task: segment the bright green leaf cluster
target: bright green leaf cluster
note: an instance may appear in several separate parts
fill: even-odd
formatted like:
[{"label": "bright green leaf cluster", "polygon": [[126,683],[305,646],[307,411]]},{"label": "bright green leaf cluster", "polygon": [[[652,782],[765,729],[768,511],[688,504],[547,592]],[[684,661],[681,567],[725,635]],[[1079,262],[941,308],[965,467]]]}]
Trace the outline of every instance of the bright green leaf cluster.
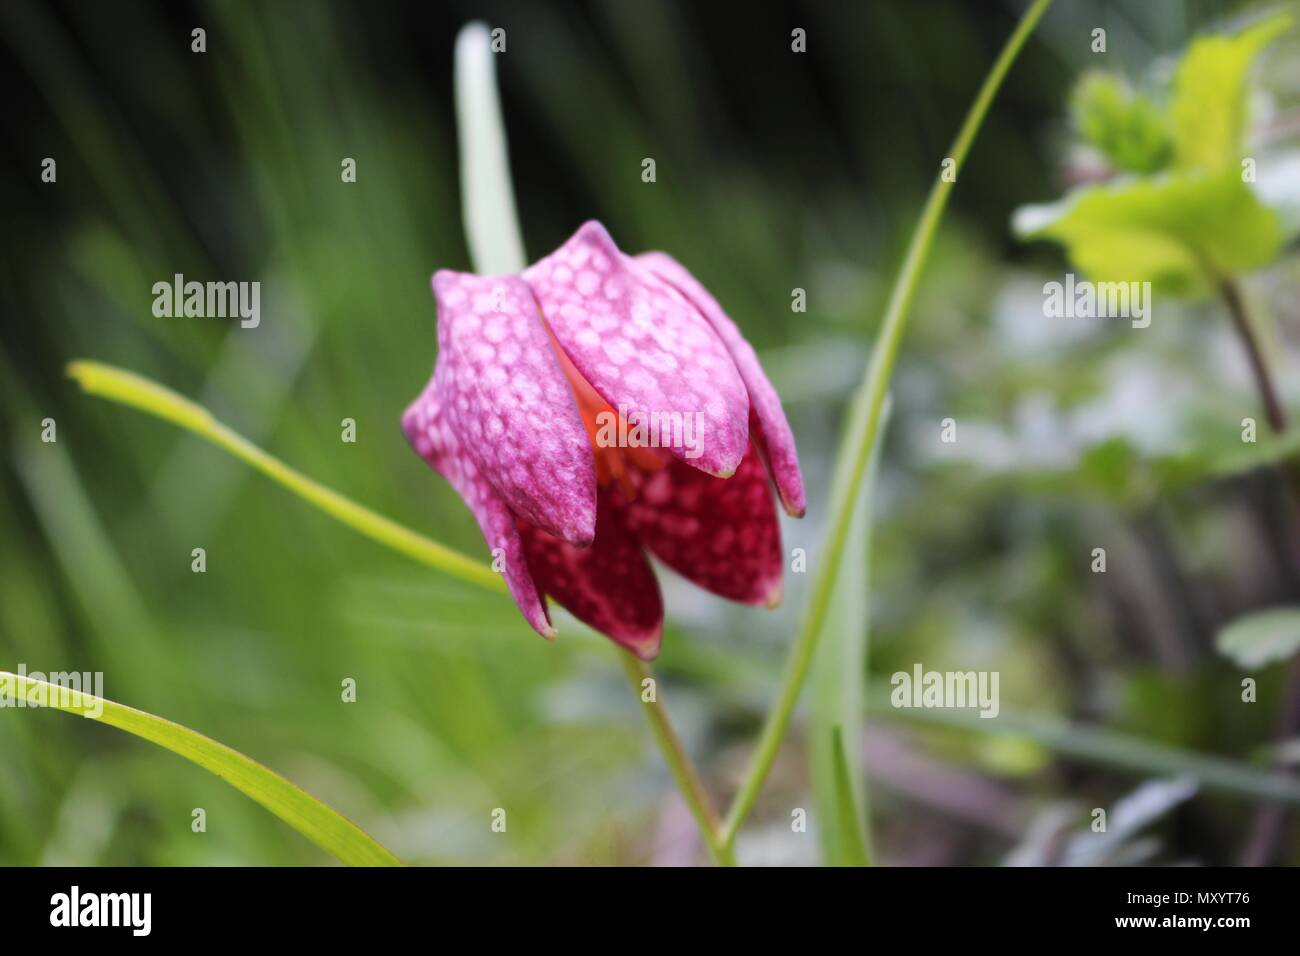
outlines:
[{"label": "bright green leaf cluster", "polygon": [[1205,37],[1193,42],[1177,70],[1167,115],[1149,98],[1131,91],[1121,80],[1104,74],[1088,73],[1077,86],[1072,110],[1079,133],[1121,170],[1134,175],[1078,190],[1057,203],[1018,210],[1013,227],[1021,237],[1053,239],[1064,245],[1073,264],[1098,282],[1150,281],[1157,292],[1192,297],[1205,295],[1226,278],[1267,265],[1277,256],[1285,239],[1279,216],[1259,201],[1243,169],[1242,145],[1246,129],[1249,67],[1262,49],[1293,25],[1289,14],[1263,20],[1233,37]]},{"label": "bright green leaf cluster", "polygon": [[1134,91],[1119,77],[1102,71],[1093,71],[1086,74],[1076,86],[1072,98],[1072,112],[1076,129],[1083,139],[1102,153],[1117,169],[1141,174],[1152,173],[1167,166],[1173,154],[1173,143],[1166,115],[1152,99]]}]

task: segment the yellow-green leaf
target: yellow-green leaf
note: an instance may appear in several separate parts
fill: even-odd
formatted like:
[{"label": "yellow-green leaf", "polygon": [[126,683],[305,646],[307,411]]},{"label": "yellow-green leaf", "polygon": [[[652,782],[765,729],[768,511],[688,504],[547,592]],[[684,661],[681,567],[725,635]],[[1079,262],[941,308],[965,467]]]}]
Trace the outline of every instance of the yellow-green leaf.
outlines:
[{"label": "yellow-green leaf", "polygon": [[1267,44],[1292,27],[1292,18],[1287,14],[1281,14],[1262,21],[1231,37],[1217,36],[1203,37],[1193,42],[1178,68],[1171,111],[1174,136],[1175,164],[1179,170],[1215,173],[1230,169],[1239,173],[1248,109],[1247,83],[1249,68],[1257,55]]},{"label": "yellow-green leaf", "polygon": [[1013,228],[1025,238],[1050,238],[1065,244],[1070,261],[1094,282],[1150,281],[1155,292],[1191,296],[1205,294],[1218,279],[1267,265],[1278,254],[1284,237],[1277,215],[1260,202],[1235,169],[1217,174],[1167,175],[1085,188],[1054,205],[1026,207],[1018,211]]}]

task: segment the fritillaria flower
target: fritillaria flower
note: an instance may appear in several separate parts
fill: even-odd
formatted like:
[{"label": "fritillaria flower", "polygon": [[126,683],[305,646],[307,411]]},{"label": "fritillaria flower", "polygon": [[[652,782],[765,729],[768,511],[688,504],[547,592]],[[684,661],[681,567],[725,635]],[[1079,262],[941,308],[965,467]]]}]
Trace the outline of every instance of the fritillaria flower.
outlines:
[{"label": "fritillaria flower", "polygon": [[774,606],[780,600],[783,558],[772,485],[789,515],[802,516],[806,503],[793,437],[780,402],[749,344],[711,295],[677,262],[666,254],[623,255],[600,223],[586,222],[561,248],[518,274],[490,277],[442,270],[433,275],[439,349],[432,379],[403,415],[403,430],[417,452],[453,485],[471,509],[524,617],[541,635],[554,637],[544,598],[548,595],[580,619],[646,660],[659,651],[664,611],[660,590],[646,552],[709,592],[747,604]]}]

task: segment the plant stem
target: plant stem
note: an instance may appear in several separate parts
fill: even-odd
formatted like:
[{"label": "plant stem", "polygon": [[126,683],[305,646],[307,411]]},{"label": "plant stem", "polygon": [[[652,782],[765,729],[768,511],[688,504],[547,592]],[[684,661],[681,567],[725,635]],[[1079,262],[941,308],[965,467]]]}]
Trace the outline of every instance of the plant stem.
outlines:
[{"label": "plant stem", "polygon": [[735,866],[733,849],[722,840],[720,818],[684,745],[672,722],[665,703],[662,699],[662,690],[649,665],[629,652],[618,651],[631,687],[639,699],[643,699],[644,680],[654,681],[655,692],[653,701],[642,703],[662,754],[672,773],[679,789],[698,825],[708,847],[716,862],[722,866]]},{"label": "plant stem", "polygon": [[[1253,376],[1272,430],[1280,436],[1289,428],[1289,418],[1277,392],[1270,370],[1260,347],[1258,336],[1247,311],[1238,285],[1231,278],[1220,282],[1220,291],[1246,352]],[[1283,804],[1271,801],[1260,806],[1253,819],[1242,861],[1247,866],[1267,866],[1277,851],[1289,812]],[[1283,700],[1275,731],[1275,739],[1284,741],[1300,733],[1300,654],[1289,662],[1283,693]],[[1283,464],[1286,481],[1300,512],[1300,473],[1292,463]]]},{"label": "plant stem", "polygon": [[1289,420],[1273,382],[1270,370],[1263,356],[1255,329],[1245,308],[1244,301],[1237,283],[1229,278],[1220,282],[1220,290],[1237,332],[1244,346],[1254,379],[1264,405],[1270,427],[1279,435],[1287,431]]},{"label": "plant stem", "polygon": [[941,172],[934,182],[912,238],[889,301],[884,322],[863,383],[852,408],[847,441],[840,450],[826,535],[800,630],[790,650],[777,699],[767,719],[749,769],[729,811],[723,831],[725,844],[732,847],[740,826],[751,811],[787,731],[819,638],[845,545],[856,496],[879,427],[882,407],[916,291],[949,195],[984,118],[1006,74],[1051,0],[1035,0],[1022,18],[981,86],[949,153],[951,176]]}]

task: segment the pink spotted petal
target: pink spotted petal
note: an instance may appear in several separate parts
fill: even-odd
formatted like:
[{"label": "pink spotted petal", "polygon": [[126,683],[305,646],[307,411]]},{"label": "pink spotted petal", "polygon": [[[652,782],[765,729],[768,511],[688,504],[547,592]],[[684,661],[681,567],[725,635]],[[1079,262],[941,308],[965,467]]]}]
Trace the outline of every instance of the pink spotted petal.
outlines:
[{"label": "pink spotted petal", "polygon": [[646,661],[652,659],[659,653],[664,609],[656,577],[640,546],[627,529],[624,517],[613,507],[608,493],[602,489],[599,502],[596,535],[590,548],[580,549],[522,521],[519,526],[532,575],[543,591],[592,628],[604,634]]},{"label": "pink spotted petal", "polygon": [[683,430],[663,441],[663,446],[692,466],[714,475],[728,476],[737,468],[748,446],[748,393],[728,349],[704,317],[676,289],[619,251],[602,225],[593,221],[585,223],[559,250],[525,270],[523,276],[533,290],[546,321],[573,364],[605,401],[621,412],[641,415],[702,413],[700,440],[692,450]]},{"label": "pink spotted petal", "polygon": [[500,495],[481,474],[450,424],[442,406],[436,397],[436,384],[444,363],[440,354],[434,378],[419,398],[408,407],[402,418],[403,430],[415,451],[452,484],[474,515],[489,547],[504,559],[504,575],[513,598],[528,623],[544,637],[553,638],[555,634],[529,570],[522,541],[512,514]]},{"label": "pink spotted petal", "polygon": [[651,252],[635,257],[636,261],[674,287],[702,313],[729,350],[747,389],[752,411],[759,427],[750,431],[769,468],[785,509],[792,516],[801,517],[806,511],[806,501],[794,438],[776,391],[764,373],[753,349],[735,324],[723,311],[715,299],[681,264],[665,253]]},{"label": "pink spotted petal", "polygon": [[635,473],[636,497],[625,505],[629,526],[640,541],[661,561],[696,584],[720,596],[748,604],[774,606],[780,601],[783,563],[779,525],[772,490],[761,457],[751,448],[734,475],[726,480],[708,476],[673,459],[660,471]]},{"label": "pink spotted petal", "polygon": [[556,536],[583,546],[593,539],[596,517],[594,460],[588,436],[569,385],[554,354],[529,286],[517,276],[485,277],[443,270],[435,273],[432,284],[438,309],[439,373],[435,380],[438,398],[465,454],[511,510]]}]

